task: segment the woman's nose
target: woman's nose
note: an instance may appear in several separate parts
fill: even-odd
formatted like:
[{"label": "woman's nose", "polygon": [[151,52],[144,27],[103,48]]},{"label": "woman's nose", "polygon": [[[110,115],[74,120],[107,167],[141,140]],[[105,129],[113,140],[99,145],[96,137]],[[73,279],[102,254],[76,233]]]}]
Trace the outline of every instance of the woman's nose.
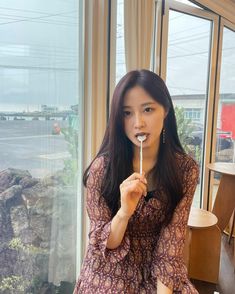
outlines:
[{"label": "woman's nose", "polygon": [[139,129],[144,127],[145,126],[145,122],[142,116],[143,115],[136,115],[135,118],[135,128]]}]

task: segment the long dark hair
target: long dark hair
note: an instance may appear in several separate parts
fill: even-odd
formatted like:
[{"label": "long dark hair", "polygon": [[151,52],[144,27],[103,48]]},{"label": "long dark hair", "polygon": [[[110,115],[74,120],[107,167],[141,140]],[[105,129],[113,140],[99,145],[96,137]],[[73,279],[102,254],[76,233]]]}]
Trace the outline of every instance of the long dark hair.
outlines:
[{"label": "long dark hair", "polygon": [[[162,105],[167,112],[167,115],[164,121],[165,136],[163,144],[162,132],[157,162],[156,166],[152,170],[153,176],[156,180],[158,185],[162,186],[166,192],[166,217],[164,223],[168,224],[172,218],[174,210],[183,196],[182,182],[179,176],[176,154],[179,153],[184,154],[177,132],[176,120],[172,101],[169,92],[163,80],[156,74],[147,70],[134,70],[126,74],[118,83],[114,91],[111,108],[111,112],[103,140],[99,151],[94,160],[98,157],[104,156],[105,160],[105,172],[101,187],[101,193],[111,211],[113,216],[116,214],[120,206],[120,193],[119,186],[133,171],[133,152],[132,143],[127,137],[124,130],[124,123],[123,108],[124,98],[127,91],[136,86],[143,88],[153,99]],[[83,181],[86,186],[88,176],[91,163],[84,173]]]}]

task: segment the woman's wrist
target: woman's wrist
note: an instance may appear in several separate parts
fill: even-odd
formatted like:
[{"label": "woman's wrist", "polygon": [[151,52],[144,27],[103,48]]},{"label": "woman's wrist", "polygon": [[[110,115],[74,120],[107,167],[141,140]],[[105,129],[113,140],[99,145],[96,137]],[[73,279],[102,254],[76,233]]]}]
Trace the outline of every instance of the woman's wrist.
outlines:
[{"label": "woman's wrist", "polygon": [[125,221],[129,221],[129,220],[131,216],[127,214],[120,208],[117,213],[117,215],[120,219]]}]

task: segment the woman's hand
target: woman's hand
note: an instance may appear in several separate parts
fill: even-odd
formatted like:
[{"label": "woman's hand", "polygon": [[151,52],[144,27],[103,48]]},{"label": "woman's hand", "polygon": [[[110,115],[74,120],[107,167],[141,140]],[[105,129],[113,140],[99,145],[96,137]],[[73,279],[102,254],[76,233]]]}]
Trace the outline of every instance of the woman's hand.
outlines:
[{"label": "woman's hand", "polygon": [[172,294],[173,292],[174,291],[164,285],[158,278],[157,283],[157,293],[160,294]]},{"label": "woman's hand", "polygon": [[138,173],[133,173],[132,175],[125,180],[124,180],[120,186],[121,202],[121,207],[119,211],[120,214],[125,217],[130,218],[133,214],[135,210],[142,195],[146,196],[147,194],[147,181],[143,173],[143,175],[142,175]]}]

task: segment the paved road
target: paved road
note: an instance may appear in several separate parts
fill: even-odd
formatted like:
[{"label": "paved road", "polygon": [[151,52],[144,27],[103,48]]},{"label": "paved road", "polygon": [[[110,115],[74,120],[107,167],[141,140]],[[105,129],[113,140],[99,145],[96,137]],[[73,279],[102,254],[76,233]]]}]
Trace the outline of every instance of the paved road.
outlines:
[{"label": "paved road", "polygon": [[[35,177],[43,177],[46,175],[52,174],[57,170],[63,168],[63,163],[64,159],[69,157],[67,142],[64,139],[64,135],[52,135],[53,125],[56,121],[0,121],[0,171],[10,167],[13,168],[26,169]],[[65,127],[67,123],[66,121],[60,121],[59,123],[61,127]]]}]

